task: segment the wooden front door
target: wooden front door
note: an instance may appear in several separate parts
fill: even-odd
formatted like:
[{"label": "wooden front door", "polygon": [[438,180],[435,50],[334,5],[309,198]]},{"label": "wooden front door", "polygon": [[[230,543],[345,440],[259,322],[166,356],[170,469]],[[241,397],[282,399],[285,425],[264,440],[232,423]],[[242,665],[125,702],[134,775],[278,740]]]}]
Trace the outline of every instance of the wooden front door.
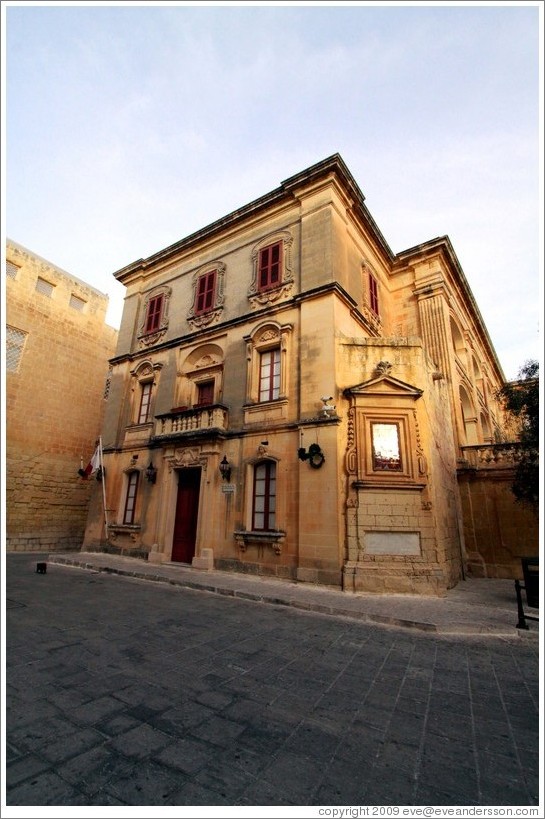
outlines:
[{"label": "wooden front door", "polygon": [[171,560],[174,562],[191,563],[195,553],[196,536],[198,515],[201,472],[200,468],[184,468],[178,472],[178,488]]}]

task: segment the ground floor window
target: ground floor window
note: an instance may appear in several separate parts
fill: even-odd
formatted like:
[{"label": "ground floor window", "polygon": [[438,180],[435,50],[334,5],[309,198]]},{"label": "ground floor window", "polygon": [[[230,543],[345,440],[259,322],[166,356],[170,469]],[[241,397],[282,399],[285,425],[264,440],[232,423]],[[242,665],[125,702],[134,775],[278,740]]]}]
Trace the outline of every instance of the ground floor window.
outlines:
[{"label": "ground floor window", "polygon": [[123,524],[133,524],[135,519],[135,513],[137,493],[138,487],[139,473],[135,471],[128,474],[127,492],[126,495],[123,519]]},{"label": "ground floor window", "polygon": [[254,474],[252,528],[256,531],[267,531],[274,530],[276,526],[276,464],[271,460],[255,465]]}]

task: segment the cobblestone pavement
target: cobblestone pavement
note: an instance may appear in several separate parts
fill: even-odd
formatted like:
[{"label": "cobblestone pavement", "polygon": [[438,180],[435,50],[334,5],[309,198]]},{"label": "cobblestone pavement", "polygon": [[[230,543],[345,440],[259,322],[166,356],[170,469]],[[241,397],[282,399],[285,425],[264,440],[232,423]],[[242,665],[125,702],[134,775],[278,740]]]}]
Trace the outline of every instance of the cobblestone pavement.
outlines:
[{"label": "cobblestone pavement", "polygon": [[107,572],[92,572],[50,562],[44,575],[35,572],[38,555],[6,555],[6,806],[261,806],[378,805],[539,806],[538,641],[513,637],[455,636],[388,627],[288,606],[274,606],[231,596]]}]

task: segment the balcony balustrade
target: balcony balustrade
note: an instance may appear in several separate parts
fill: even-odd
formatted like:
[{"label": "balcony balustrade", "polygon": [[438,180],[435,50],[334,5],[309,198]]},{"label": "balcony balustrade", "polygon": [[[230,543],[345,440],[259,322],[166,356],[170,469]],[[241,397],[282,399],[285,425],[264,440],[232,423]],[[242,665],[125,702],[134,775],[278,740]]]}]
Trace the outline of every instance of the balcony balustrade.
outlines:
[{"label": "balcony balustrade", "polygon": [[487,469],[502,467],[510,467],[515,466],[520,458],[520,445],[516,442],[511,443],[473,445],[461,447],[462,460],[466,462],[467,467],[475,469]]},{"label": "balcony balustrade", "polygon": [[176,436],[187,434],[226,431],[228,427],[228,408],[220,404],[195,406],[191,408],[176,408],[167,413],[163,413],[156,416],[155,437]]}]

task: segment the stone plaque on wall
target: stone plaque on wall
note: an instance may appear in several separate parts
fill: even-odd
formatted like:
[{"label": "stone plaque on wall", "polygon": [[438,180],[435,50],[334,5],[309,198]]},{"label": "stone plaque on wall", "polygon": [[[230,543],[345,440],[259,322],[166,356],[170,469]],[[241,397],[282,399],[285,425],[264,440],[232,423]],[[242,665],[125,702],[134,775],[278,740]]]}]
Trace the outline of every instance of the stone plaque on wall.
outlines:
[{"label": "stone plaque on wall", "polygon": [[418,532],[366,532],[364,538],[365,553],[372,555],[420,555],[420,537]]}]

